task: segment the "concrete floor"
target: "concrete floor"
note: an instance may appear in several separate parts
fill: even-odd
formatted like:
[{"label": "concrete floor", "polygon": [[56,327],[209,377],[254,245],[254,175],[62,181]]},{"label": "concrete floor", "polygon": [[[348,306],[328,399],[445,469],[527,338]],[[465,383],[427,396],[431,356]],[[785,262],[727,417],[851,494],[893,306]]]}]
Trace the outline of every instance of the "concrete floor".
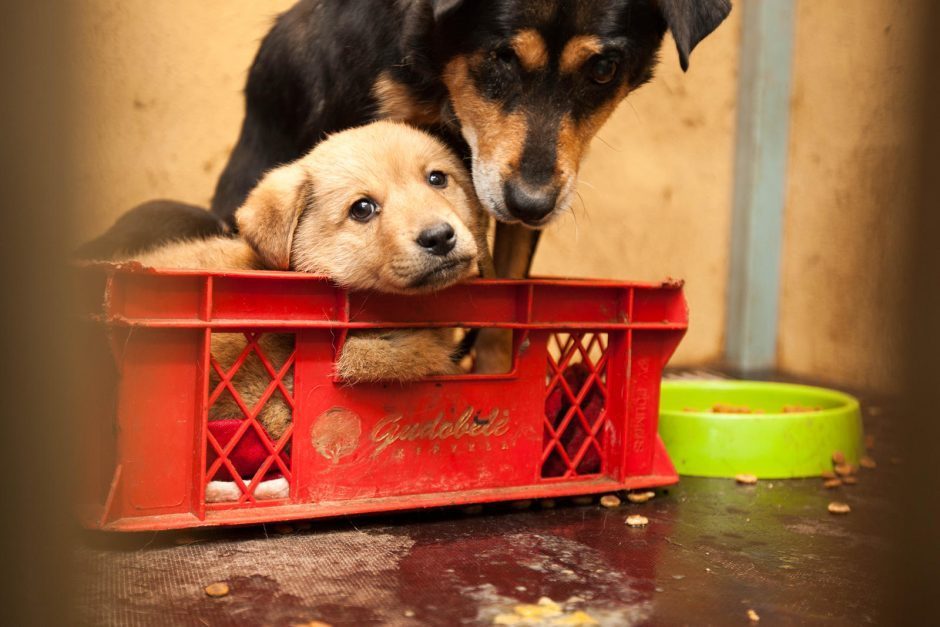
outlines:
[{"label": "concrete floor", "polygon": [[[862,470],[859,484],[825,491],[819,479],[763,482],[748,488],[727,480],[687,478],[649,502],[612,509],[561,501],[549,508],[538,502],[522,512],[507,505],[489,507],[474,516],[453,510],[375,518],[354,518],[285,528],[273,526],[211,531],[116,536],[88,533],[76,556],[83,573],[76,612],[83,623],[101,625],[296,625],[319,621],[334,625],[488,625],[520,604],[534,604],[544,595],[561,604],[568,616],[581,609],[602,625],[748,625],[747,609],[755,610],[762,624],[883,624],[885,593],[890,584],[880,567],[890,551],[889,531],[895,523],[888,490],[903,478],[903,460],[893,446],[891,408],[867,405],[866,430],[876,438],[877,470]],[[228,597],[207,598],[203,587],[218,580],[230,584]],[[854,510],[845,517],[829,514],[826,505],[835,499],[847,501]],[[623,521],[631,513],[641,513],[651,521],[646,528],[628,528]]]}]

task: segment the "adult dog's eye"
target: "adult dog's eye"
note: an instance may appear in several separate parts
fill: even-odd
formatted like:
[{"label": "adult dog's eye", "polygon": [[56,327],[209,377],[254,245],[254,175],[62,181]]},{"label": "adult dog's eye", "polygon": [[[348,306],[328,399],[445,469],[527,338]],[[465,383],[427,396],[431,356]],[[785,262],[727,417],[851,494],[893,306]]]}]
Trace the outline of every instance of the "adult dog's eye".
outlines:
[{"label": "adult dog's eye", "polygon": [[356,221],[365,223],[372,219],[378,212],[378,208],[375,202],[368,198],[362,198],[353,203],[349,210],[350,217]]},{"label": "adult dog's eye", "polygon": [[493,58],[506,66],[512,66],[516,64],[517,60],[516,54],[512,47],[506,46],[494,50],[491,54],[492,58]]},{"label": "adult dog's eye", "polygon": [[432,171],[428,176],[428,182],[432,187],[439,188],[446,188],[448,183],[448,176],[444,173],[440,171]]},{"label": "adult dog's eye", "polygon": [[595,83],[603,85],[611,82],[615,76],[618,68],[618,61],[606,57],[600,56],[596,56],[589,62],[588,71],[589,76]]}]

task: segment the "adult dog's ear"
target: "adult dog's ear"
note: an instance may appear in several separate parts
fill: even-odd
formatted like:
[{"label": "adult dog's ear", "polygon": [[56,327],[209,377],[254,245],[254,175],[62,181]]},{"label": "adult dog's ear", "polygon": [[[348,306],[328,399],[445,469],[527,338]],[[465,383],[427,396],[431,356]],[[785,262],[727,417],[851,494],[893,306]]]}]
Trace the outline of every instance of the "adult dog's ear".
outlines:
[{"label": "adult dog's ear", "polygon": [[260,257],[265,267],[274,270],[289,270],[292,242],[299,219],[304,207],[310,200],[312,192],[312,183],[306,170],[301,164],[290,164],[271,171],[265,175],[236,213],[235,217],[239,232]]},{"label": "adult dog's ear", "polygon": [[455,10],[464,3],[464,0],[431,0],[434,19],[439,20]]},{"label": "adult dog's ear", "polygon": [[689,56],[697,44],[714,30],[730,13],[732,5],[730,0],[658,0],[658,4],[676,43],[682,68],[685,72],[689,66]]}]

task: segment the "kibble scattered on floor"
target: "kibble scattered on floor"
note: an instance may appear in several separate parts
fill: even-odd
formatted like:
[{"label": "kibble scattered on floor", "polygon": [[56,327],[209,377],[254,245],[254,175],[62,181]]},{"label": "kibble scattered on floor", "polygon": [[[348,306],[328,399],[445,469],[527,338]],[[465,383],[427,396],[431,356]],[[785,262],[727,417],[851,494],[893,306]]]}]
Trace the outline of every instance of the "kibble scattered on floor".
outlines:
[{"label": "kibble scattered on floor", "polygon": [[225,582],[217,582],[206,586],[205,591],[206,595],[216,598],[227,596],[230,592],[230,587]]},{"label": "kibble scattered on floor", "polygon": [[831,513],[841,515],[848,514],[851,510],[850,506],[846,503],[842,502],[834,501],[828,504],[828,511]]},{"label": "kibble scattered on floor", "polygon": [[646,503],[655,497],[655,491],[642,491],[640,492],[632,492],[627,495],[627,498],[631,503],[638,504]]}]

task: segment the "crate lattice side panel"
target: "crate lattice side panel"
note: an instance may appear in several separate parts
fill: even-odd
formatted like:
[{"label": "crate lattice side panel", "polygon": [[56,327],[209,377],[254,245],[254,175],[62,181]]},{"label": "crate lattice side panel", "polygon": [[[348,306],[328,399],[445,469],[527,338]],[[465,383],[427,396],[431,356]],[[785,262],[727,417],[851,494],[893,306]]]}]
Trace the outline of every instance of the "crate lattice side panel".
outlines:
[{"label": "crate lattice side panel", "polygon": [[234,506],[256,505],[260,502],[280,502],[289,497],[293,475],[290,456],[295,402],[293,373],[296,354],[293,334],[245,332],[241,333],[213,333],[211,342],[209,395],[207,400],[206,465],[203,477],[206,500],[210,509],[223,509]]},{"label": "crate lattice side panel", "polygon": [[541,475],[542,479],[557,478],[569,479],[598,476],[608,466],[606,438],[608,433],[607,388],[608,335],[604,333],[553,333],[549,340],[546,379],[546,400]]}]

